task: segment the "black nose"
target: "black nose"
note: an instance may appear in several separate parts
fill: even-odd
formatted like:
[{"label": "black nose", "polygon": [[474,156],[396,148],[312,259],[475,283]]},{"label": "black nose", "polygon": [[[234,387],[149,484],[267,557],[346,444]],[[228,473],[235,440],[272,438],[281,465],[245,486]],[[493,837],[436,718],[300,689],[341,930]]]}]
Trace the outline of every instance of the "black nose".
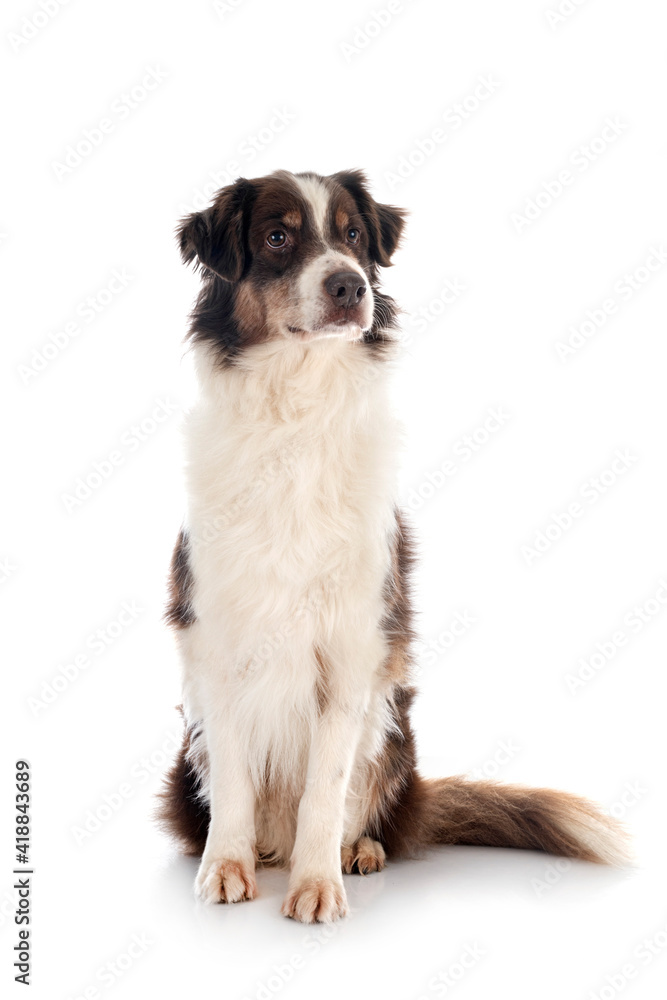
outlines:
[{"label": "black nose", "polygon": [[327,293],[331,295],[337,305],[347,308],[358,305],[366,292],[366,285],[362,276],[357,272],[346,271],[348,272],[338,272],[328,277],[324,283]]}]

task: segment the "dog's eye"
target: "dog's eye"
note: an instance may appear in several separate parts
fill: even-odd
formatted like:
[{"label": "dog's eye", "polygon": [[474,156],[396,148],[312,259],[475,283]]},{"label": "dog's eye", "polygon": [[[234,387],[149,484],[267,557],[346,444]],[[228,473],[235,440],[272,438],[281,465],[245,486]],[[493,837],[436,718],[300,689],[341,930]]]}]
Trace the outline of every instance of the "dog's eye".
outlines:
[{"label": "dog's eye", "polygon": [[358,243],[360,235],[360,230],[354,227],[347,230],[347,242],[354,244]]},{"label": "dog's eye", "polygon": [[287,238],[285,232],[277,230],[269,234],[266,241],[269,246],[273,248],[281,248],[285,243]]}]

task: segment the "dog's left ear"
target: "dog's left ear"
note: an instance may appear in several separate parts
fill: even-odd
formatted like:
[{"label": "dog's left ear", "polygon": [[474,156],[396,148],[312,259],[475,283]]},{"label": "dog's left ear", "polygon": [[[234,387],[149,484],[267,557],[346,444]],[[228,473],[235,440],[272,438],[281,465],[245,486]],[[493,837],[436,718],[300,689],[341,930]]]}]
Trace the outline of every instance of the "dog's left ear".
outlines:
[{"label": "dog's left ear", "polygon": [[194,260],[227,281],[234,282],[240,280],[245,270],[247,255],[245,233],[246,209],[252,198],[254,188],[251,182],[240,177],[235,183],[219,191],[212,206],[204,211],[194,213],[182,220],[177,230],[177,237],[184,263],[190,263]]},{"label": "dog's left ear", "polygon": [[397,207],[376,202],[369,192],[367,176],[360,170],[348,170],[333,175],[333,179],[343,186],[354,198],[368,228],[370,251],[374,262],[384,267],[390,266],[392,257],[399,244],[405,225],[407,211]]}]

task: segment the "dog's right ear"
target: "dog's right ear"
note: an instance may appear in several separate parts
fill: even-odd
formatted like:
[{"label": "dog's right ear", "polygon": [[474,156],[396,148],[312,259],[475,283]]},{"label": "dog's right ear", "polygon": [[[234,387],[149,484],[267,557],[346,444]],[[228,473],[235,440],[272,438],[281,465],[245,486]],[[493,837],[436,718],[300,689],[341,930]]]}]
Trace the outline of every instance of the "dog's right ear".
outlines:
[{"label": "dog's right ear", "polygon": [[239,178],[235,183],[223,189],[218,193],[212,206],[206,210],[189,215],[182,220],[177,230],[177,237],[182,257],[186,265],[195,260],[202,266],[230,282],[237,282],[243,275],[247,260],[245,219],[254,189],[252,183],[244,178]]}]

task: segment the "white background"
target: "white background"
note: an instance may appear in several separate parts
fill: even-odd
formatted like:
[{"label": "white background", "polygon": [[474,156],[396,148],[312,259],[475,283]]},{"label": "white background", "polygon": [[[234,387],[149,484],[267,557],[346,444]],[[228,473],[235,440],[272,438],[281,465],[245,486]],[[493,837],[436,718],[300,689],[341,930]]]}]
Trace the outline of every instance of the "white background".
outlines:
[{"label": "white background", "polygon": [[[566,2],[559,22],[554,3],[404,0],[379,29],[371,17],[388,3],[239,0],[232,4],[73,0],[48,19],[25,0],[2,7],[3,172],[0,258],[4,275],[2,399],[5,449],[1,553],[4,672],[0,901],[3,978],[12,976],[12,771],[15,758],[28,757],[33,771],[33,997],[388,997],[648,998],[658,997],[667,972],[667,912],[664,902],[664,686],[667,580],[664,309],[667,249],[664,24],[658,3]],[[305,928],[278,915],[287,875],[259,873],[260,898],[251,904],[205,909],[192,900],[195,861],[181,859],[150,823],[156,789],[178,729],[179,670],[172,639],[161,622],[167,567],[184,507],[179,416],[194,392],[182,339],[198,279],[181,266],[172,237],[177,218],[222,183],[230,171],[255,177],[279,168],[328,172],[359,165],[368,171],[376,197],[411,210],[407,239],[384,283],[404,308],[405,355],[396,380],[396,402],[407,431],[401,486],[421,543],[417,586],[422,648],[415,722],[425,771],[434,774],[475,772],[588,794],[625,819],[633,833],[641,865],[631,874],[560,862],[537,853],[451,847],[367,878],[345,877],[354,915],[331,933]],[[564,361],[555,349],[610,298],[615,309]],[[565,680],[620,630],[628,640],[572,691]],[[115,450],[123,461],[74,507],[63,499]],[[66,171],[56,166],[106,117],[113,129]],[[633,458],[602,494],[588,482],[610,467],[618,448]],[[479,431],[492,406],[509,415],[495,434]],[[576,501],[582,513],[560,534],[552,520]],[[450,459],[458,471],[432,490],[427,477]],[[550,523],[547,551],[529,560],[524,551]],[[459,442],[474,431],[485,444],[466,462]],[[448,631],[456,614],[476,620],[455,642]],[[131,963],[124,957],[134,933],[151,942]],[[114,296],[104,293],[115,269],[132,277]],[[123,105],[151,68],[160,82]],[[149,417],[162,400],[173,412],[159,424]],[[137,608],[125,627],[115,625],[124,603]],[[82,312],[90,295],[101,310],[90,323]],[[489,98],[474,97],[481,77],[493,82]],[[634,626],[624,619],[639,605],[648,619]],[[440,294],[452,286],[466,289],[445,306]],[[459,980],[464,950],[479,956]],[[275,110],[292,119],[277,132]],[[111,642],[92,648],[100,627]]]}]

